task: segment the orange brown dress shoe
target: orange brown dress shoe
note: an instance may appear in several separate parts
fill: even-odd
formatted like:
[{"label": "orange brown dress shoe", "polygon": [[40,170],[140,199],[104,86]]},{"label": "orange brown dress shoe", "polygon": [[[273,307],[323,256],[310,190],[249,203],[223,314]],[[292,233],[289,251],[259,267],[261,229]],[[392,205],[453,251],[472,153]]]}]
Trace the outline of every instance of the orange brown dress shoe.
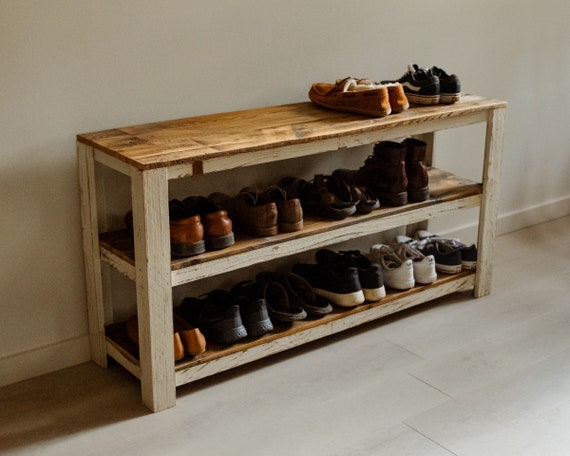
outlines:
[{"label": "orange brown dress shoe", "polygon": [[[174,332],[173,336],[174,352],[174,358],[176,362],[187,355],[191,356],[195,356],[204,352],[206,348],[206,339],[199,329],[193,327],[181,317],[174,315]],[[126,322],[128,338],[138,346],[139,342],[138,331],[138,318],[135,315]]]},{"label": "orange brown dress shoe", "polygon": [[188,213],[199,214],[204,228],[204,238],[207,248],[213,250],[223,249],[232,245],[235,243],[232,220],[228,216],[227,211],[219,207],[207,198],[200,196],[191,196],[184,199],[183,203]]},{"label": "orange brown dress shoe", "polygon": [[181,201],[174,199],[169,202],[170,237],[171,249],[171,255],[178,257],[185,257],[197,255],[205,252],[204,229],[200,215],[188,211]]}]

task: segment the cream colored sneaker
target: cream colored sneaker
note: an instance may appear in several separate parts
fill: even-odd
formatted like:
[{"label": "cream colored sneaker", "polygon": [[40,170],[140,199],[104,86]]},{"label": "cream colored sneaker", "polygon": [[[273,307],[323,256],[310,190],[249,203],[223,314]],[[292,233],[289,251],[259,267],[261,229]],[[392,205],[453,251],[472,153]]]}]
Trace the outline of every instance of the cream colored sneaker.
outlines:
[{"label": "cream colored sneaker", "polygon": [[412,288],[415,284],[413,266],[413,261],[399,256],[392,247],[384,244],[376,244],[371,246],[369,254],[369,259],[372,263],[376,263],[380,265],[382,269],[384,284],[389,287],[398,290],[406,290]]}]

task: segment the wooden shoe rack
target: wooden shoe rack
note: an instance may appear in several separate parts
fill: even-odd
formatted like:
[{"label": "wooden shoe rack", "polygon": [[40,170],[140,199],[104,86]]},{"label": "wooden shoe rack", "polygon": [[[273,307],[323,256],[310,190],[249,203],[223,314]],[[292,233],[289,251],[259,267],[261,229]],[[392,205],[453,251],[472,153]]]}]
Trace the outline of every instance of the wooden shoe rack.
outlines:
[{"label": "wooden shoe rack", "polygon": [[[460,290],[473,289],[475,298],[489,294],[492,271],[491,258],[496,226],[500,168],[506,103],[467,94],[456,104],[412,108],[402,113],[382,118],[370,118],[324,110],[308,102],[174,120],[78,135],[77,142],[90,338],[92,359],[101,366],[107,366],[107,356],[112,357],[140,380],[143,403],[154,412],[175,406],[177,386],[235,367]],[[436,168],[430,170],[430,200],[400,207],[382,208],[371,213],[338,221],[306,219],[303,231],[264,238],[241,238],[230,248],[183,259],[170,259],[168,208],[169,180],[211,174],[214,179],[216,172],[325,153],[386,140],[415,136],[428,142],[429,165],[434,154],[433,145],[434,132],[478,123],[487,124],[481,182],[473,182]],[[426,227],[429,219],[461,209],[479,207],[478,262],[476,271],[441,277],[434,284],[388,295],[380,301],[348,309],[338,309],[324,318],[299,322],[256,339],[226,347],[210,347],[201,355],[174,363],[172,340],[173,287],[288,256],[293,257],[305,251],[416,223]],[[129,177],[134,221],[134,241],[124,230],[104,232],[105,204],[97,200],[103,180],[96,177],[100,167],[108,167]],[[110,285],[102,279],[102,261],[135,282],[139,331],[139,348],[133,347],[126,335],[124,322],[106,322],[106,287]]]}]

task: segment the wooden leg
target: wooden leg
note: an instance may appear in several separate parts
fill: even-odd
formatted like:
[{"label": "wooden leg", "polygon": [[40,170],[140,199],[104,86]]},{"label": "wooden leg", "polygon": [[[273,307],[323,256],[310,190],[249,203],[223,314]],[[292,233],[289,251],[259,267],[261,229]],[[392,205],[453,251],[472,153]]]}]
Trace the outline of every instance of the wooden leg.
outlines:
[{"label": "wooden leg", "polygon": [[139,327],[139,345],[142,399],[144,404],[153,411],[160,411],[175,406],[176,395],[174,363],[172,304],[170,256],[170,240],[168,220],[168,181],[166,168],[143,171],[133,171],[131,178],[134,228],[136,277],[137,307]]},{"label": "wooden leg", "polygon": [[474,293],[475,297],[481,297],[489,294],[491,289],[492,265],[492,252],[496,235],[500,180],[503,139],[503,127],[506,109],[503,108],[489,111],[487,123],[482,183],[482,189],[483,193],[479,216],[478,247],[478,261]]},{"label": "wooden leg", "polygon": [[90,346],[92,360],[102,367],[107,367],[107,360],[105,332],[103,291],[100,256],[96,192],[94,153],[92,148],[84,144],[77,143],[78,174],[81,204],[81,214],[86,285]]}]

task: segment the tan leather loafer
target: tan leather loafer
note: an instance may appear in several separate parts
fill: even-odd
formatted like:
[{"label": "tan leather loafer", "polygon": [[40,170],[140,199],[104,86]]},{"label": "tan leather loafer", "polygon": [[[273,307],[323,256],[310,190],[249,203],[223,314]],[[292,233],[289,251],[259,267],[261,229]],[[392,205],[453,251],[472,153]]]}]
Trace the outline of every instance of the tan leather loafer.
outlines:
[{"label": "tan leather loafer", "polygon": [[343,111],[372,116],[381,117],[391,114],[391,108],[387,89],[384,85],[374,83],[366,79],[357,79],[349,77],[338,81],[334,84],[318,82],[313,84],[309,92],[309,97],[313,103],[331,110]]}]

